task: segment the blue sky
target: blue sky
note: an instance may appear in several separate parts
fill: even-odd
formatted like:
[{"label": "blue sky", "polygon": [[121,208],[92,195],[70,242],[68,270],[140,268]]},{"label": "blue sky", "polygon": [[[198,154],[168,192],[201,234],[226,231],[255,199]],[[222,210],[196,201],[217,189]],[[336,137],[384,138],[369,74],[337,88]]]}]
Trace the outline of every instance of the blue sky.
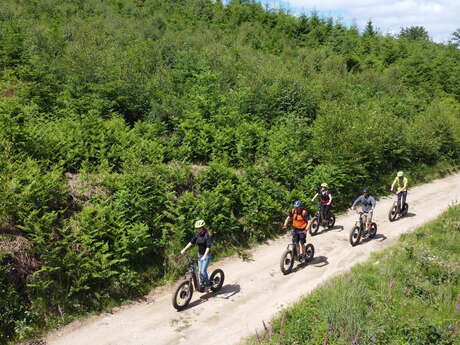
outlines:
[{"label": "blue sky", "polygon": [[341,22],[348,25],[355,23],[361,30],[368,20],[372,20],[375,26],[383,33],[397,34],[402,27],[415,26],[422,26],[426,28],[432,39],[438,42],[446,42],[451,38],[451,34],[460,27],[460,0],[389,0],[385,1],[367,0],[342,1],[338,0],[260,0],[272,8],[277,8],[281,7],[289,9],[292,14],[310,13],[315,10],[320,16],[340,18]]}]

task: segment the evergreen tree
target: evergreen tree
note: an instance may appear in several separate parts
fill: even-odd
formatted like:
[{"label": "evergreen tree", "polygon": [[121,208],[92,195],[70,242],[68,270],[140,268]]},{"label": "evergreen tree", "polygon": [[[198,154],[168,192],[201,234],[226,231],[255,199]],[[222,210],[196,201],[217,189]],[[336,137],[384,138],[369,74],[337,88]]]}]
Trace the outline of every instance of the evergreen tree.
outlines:
[{"label": "evergreen tree", "polygon": [[428,32],[426,30],[423,26],[410,26],[412,27],[402,28],[398,36],[399,38],[403,38],[409,40],[423,40],[427,41],[430,39],[429,36]]},{"label": "evergreen tree", "polygon": [[452,37],[450,41],[455,47],[459,48],[460,46],[460,28],[454,32],[452,33]]},{"label": "evergreen tree", "polygon": [[375,29],[371,20],[370,19],[367,23],[363,33],[363,35],[365,38],[374,37],[377,35],[377,31]]}]

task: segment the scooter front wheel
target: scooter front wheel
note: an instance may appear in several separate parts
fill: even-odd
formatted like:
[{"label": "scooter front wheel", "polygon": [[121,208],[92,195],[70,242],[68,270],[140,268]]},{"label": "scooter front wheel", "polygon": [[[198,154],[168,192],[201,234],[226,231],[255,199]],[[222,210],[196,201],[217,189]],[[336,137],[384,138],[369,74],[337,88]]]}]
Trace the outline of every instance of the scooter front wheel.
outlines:
[{"label": "scooter front wheel", "polygon": [[191,299],[193,295],[193,286],[190,280],[187,280],[180,283],[179,283],[173,295],[172,300],[173,307],[177,310],[180,311],[186,308],[190,302]]},{"label": "scooter front wheel", "polygon": [[280,261],[280,266],[281,272],[285,275],[291,272],[294,264],[294,260],[295,260],[293,251],[288,249],[282,255]]},{"label": "scooter front wheel", "polygon": [[397,205],[393,205],[390,210],[388,214],[389,221],[391,222],[395,221],[398,215],[398,210]]},{"label": "scooter front wheel", "polygon": [[356,246],[360,242],[361,238],[361,232],[359,227],[355,225],[350,234],[350,242],[352,246]]},{"label": "scooter front wheel", "polygon": [[319,221],[318,217],[314,217],[311,222],[310,229],[310,234],[313,236],[317,234],[319,229]]}]

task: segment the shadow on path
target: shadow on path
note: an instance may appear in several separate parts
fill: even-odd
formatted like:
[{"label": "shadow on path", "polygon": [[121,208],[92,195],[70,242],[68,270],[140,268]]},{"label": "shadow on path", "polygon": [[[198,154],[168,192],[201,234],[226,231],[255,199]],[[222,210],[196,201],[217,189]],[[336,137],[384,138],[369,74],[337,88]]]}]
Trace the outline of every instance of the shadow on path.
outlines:
[{"label": "shadow on path", "polygon": [[310,265],[315,265],[315,267],[321,267],[325,266],[329,264],[328,259],[326,256],[316,256],[318,257],[314,257],[310,263]]},{"label": "shadow on path", "polygon": [[360,245],[370,242],[374,240],[379,240],[379,242],[382,242],[386,240],[387,238],[388,237],[383,234],[375,234],[377,235],[373,238],[363,238],[359,244]]},{"label": "shadow on path", "polygon": [[299,264],[295,267],[292,269],[291,273],[293,273],[297,272],[310,265],[314,265],[314,267],[321,267],[325,266],[329,264],[328,259],[327,257],[323,256],[315,256],[309,263],[305,263]]},{"label": "shadow on path", "polygon": [[[182,310],[188,310],[199,305],[204,303],[208,301],[210,298],[215,297],[223,299],[228,299],[241,291],[240,285],[238,284],[225,284],[219,291],[215,292],[211,291],[202,295],[196,300],[192,302],[184,309]],[[222,296],[226,294],[229,294],[225,296]]]},{"label": "shadow on path", "polygon": [[378,240],[377,239],[381,241],[379,242],[381,242],[387,239],[387,236],[386,236],[382,234],[377,234],[374,238],[374,240]]},{"label": "shadow on path", "polygon": [[320,226],[320,228],[316,234],[310,236],[316,236],[327,233],[334,230],[339,230],[336,232],[340,232],[344,230],[344,226],[342,225],[335,225],[335,226],[331,228]]}]

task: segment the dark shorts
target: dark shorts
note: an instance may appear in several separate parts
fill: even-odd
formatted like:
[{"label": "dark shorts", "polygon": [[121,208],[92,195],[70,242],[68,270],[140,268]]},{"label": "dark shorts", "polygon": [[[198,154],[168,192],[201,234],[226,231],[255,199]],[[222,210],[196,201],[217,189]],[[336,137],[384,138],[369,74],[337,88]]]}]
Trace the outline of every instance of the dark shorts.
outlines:
[{"label": "dark shorts", "polygon": [[303,244],[307,243],[306,242],[306,235],[305,233],[306,229],[293,229],[292,242],[294,245],[298,243],[299,242]]}]

